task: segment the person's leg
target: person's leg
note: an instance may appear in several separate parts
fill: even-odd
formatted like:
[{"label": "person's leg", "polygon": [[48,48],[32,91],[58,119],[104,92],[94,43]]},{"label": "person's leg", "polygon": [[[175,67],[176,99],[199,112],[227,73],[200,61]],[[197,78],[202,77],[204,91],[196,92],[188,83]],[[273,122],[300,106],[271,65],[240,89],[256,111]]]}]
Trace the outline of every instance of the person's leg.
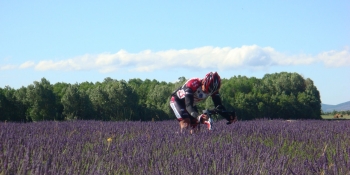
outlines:
[{"label": "person's leg", "polygon": [[175,100],[175,99],[173,96],[170,101],[170,106],[172,109],[176,117],[179,122],[180,126],[180,130],[182,133],[184,128],[189,128],[191,124],[190,116],[186,109],[185,108],[185,104],[180,101]]},{"label": "person's leg", "polygon": [[[191,133],[196,133],[200,131],[200,120],[197,119],[191,116],[190,115],[191,123]],[[197,106],[194,106],[194,110],[198,113],[198,111]]]},{"label": "person's leg", "polygon": [[198,132],[200,128],[199,129],[200,126],[197,120],[198,119],[193,118],[195,117],[190,116],[189,120],[190,122],[191,133],[197,133]]},{"label": "person's leg", "polygon": [[184,118],[186,119],[181,119],[183,120],[179,121],[180,127],[180,131],[182,134],[183,130],[184,129],[188,129],[190,126],[190,119],[188,118]]}]

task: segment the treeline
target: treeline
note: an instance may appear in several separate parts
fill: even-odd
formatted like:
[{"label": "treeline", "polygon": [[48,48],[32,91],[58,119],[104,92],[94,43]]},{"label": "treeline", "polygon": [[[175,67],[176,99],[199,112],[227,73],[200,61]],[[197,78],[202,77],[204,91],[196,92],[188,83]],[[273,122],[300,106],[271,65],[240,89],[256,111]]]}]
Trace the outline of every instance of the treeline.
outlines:
[{"label": "treeline", "polygon": [[[134,121],[165,120],[175,118],[169,106],[169,102],[170,94],[181,85],[186,82],[185,77],[180,77],[178,82],[174,83],[152,80],[130,79],[129,81],[121,80],[116,80],[108,77],[102,82],[87,82],[71,84],[61,82],[52,85],[49,81],[44,78],[30,85],[16,89],[10,87],[0,88],[0,121],[18,121],[25,122],[47,120],[111,120],[115,121],[128,120]],[[279,118],[288,119],[321,119],[321,102],[319,92],[311,79],[304,79],[301,75],[294,73],[280,72],[282,73],[267,74],[261,79],[253,77],[249,78],[245,76],[235,76],[229,79],[223,79],[220,92],[224,106],[229,110],[235,109],[240,120],[246,120],[262,118],[275,119]],[[210,98],[198,106],[200,110],[214,107]]]}]

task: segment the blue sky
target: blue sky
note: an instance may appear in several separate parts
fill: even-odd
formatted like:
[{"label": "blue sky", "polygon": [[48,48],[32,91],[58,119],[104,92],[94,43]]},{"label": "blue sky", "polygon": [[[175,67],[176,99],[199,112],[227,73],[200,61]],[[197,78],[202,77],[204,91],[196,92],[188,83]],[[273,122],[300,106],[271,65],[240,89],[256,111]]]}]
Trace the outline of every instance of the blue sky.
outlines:
[{"label": "blue sky", "polygon": [[285,72],[296,72],[307,78],[312,79],[320,92],[322,103],[329,104],[339,104],[350,100],[350,1],[346,0],[298,1],[206,1],[65,1],[10,1],[0,0],[0,87],[9,86],[16,89],[32,84],[44,77],[53,84],[59,82],[74,83],[103,81],[107,76],[118,80],[128,80],[132,78],[155,79],[159,81],[174,82],[180,77],[202,77],[209,71],[217,71],[224,79],[239,75],[261,78],[268,73]]}]

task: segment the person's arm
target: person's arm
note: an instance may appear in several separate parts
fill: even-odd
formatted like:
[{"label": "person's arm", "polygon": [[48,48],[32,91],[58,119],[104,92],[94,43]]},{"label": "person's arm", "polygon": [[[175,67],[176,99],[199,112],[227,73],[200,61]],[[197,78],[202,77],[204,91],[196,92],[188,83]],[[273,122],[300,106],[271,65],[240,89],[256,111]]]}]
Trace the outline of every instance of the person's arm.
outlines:
[{"label": "person's arm", "polygon": [[212,95],[212,99],[215,106],[215,108],[216,108],[222,112],[218,113],[228,121],[227,125],[228,124],[234,123],[237,119],[235,112],[235,111],[228,113],[227,114],[226,109],[222,104],[221,98],[219,94],[220,93],[217,93]]},{"label": "person's arm", "polygon": [[197,119],[197,118],[199,115],[198,111],[196,109],[193,104],[194,104],[194,98],[193,91],[189,88],[185,90],[185,103],[186,109],[189,113],[192,116]]},{"label": "person's arm", "polygon": [[216,93],[211,96],[212,98],[212,100],[216,109],[218,107],[221,109],[218,109],[224,111],[226,110],[224,106],[222,104],[221,98],[219,93]]}]

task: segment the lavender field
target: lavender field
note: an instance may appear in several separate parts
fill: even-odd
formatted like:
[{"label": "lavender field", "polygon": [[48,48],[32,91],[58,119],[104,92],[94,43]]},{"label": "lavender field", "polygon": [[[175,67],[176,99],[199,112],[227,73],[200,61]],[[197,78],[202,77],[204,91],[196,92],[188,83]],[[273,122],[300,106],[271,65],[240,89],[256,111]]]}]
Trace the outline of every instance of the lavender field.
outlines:
[{"label": "lavender field", "polygon": [[179,129],[178,123],[175,121],[146,122],[112,122],[90,121],[19,123],[0,123],[0,175],[18,174],[114,174],[250,174],[350,174],[350,120],[338,121],[304,120],[291,121],[277,120],[264,120],[242,121],[232,125],[226,125],[224,121],[214,123],[215,130],[202,132],[194,135],[176,133]]}]

